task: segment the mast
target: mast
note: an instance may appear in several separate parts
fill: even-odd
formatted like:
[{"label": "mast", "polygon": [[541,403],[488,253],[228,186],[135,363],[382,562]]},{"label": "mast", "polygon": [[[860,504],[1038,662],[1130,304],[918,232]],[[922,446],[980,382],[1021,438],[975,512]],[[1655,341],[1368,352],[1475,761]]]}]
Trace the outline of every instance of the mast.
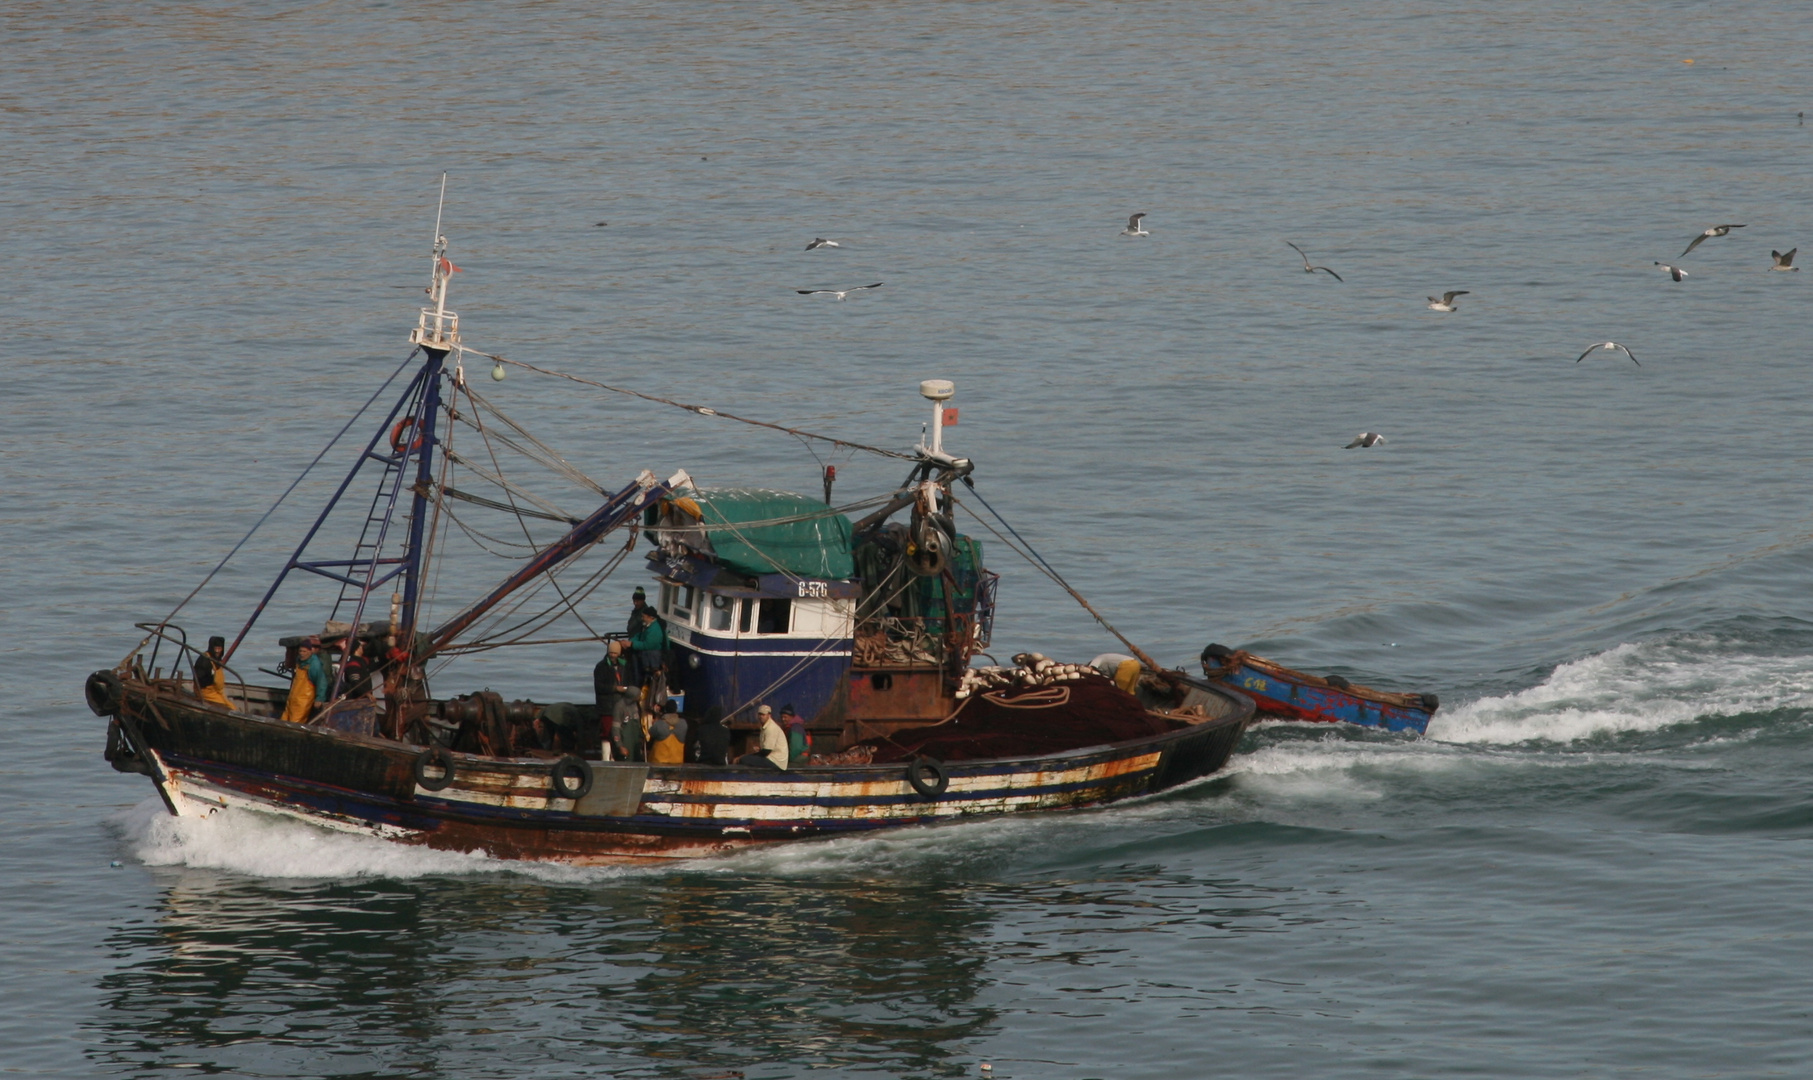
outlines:
[{"label": "mast", "polygon": [[426,524],[430,507],[441,392],[441,378],[448,353],[460,347],[458,314],[447,309],[447,295],[452,274],[460,270],[447,259],[448,239],[440,233],[447,177],[443,174],[431,263],[430,306],[420,309],[417,325],[409,340],[423,350],[427,360],[422,376],[425,384],[422,406],[410,433],[405,434],[404,454],[419,447],[404,560],[404,587],[396,609],[395,629],[412,653],[426,561]]}]

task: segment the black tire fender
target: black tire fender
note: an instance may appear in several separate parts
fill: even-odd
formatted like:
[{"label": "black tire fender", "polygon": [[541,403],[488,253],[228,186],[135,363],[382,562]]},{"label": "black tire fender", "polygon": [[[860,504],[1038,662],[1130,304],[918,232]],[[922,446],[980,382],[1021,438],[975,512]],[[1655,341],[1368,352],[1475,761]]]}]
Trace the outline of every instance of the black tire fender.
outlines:
[{"label": "black tire fender", "polygon": [[1338,675],[1331,675],[1326,677],[1324,681],[1329,685],[1338,689],[1347,690],[1351,687],[1351,683],[1343,677]]},{"label": "black tire fender", "polygon": [[949,783],[949,774],[944,764],[935,758],[920,756],[913,759],[909,764],[906,771],[907,782],[919,795],[928,800],[936,800],[947,790]]},{"label": "black tire fender", "polygon": [[584,759],[568,754],[555,762],[550,771],[550,786],[555,797],[573,800],[581,799],[592,789],[594,776],[591,767]]},{"label": "black tire fender", "polygon": [[[428,791],[439,791],[449,786],[455,779],[455,762],[452,754],[447,748],[436,745],[425,749],[414,761],[413,769],[415,782],[422,788]],[[442,776],[434,778],[427,775],[427,770],[432,767],[442,769]]]},{"label": "black tire fender", "polygon": [[92,672],[85,682],[85,697],[93,713],[98,716],[114,716],[120,712],[125,699],[124,686],[120,678],[108,669]]},{"label": "black tire fender", "polygon": [[1439,708],[1439,697],[1431,692],[1418,695],[1423,708],[1428,712],[1432,714]]}]

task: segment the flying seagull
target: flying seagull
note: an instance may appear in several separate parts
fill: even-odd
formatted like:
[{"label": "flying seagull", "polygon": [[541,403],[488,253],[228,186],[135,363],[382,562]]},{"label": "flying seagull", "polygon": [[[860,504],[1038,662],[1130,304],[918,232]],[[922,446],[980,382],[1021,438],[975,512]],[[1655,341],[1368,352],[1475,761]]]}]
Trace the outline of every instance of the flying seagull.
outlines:
[{"label": "flying seagull", "polygon": [[1432,296],[1428,298],[1429,302],[1428,307],[1432,310],[1450,312],[1458,310],[1458,306],[1454,302],[1455,297],[1462,295],[1470,295],[1469,291],[1461,290],[1445,292],[1439,300]]},{"label": "flying seagull", "polygon": [[837,248],[842,247],[838,242],[820,237],[822,238],[816,238],[806,246],[805,250],[809,251],[817,249],[822,247],[827,248]]},{"label": "flying seagull", "polygon": [[1774,271],[1798,271],[1799,268],[1792,265],[1792,261],[1798,249],[1796,248],[1783,253],[1772,250],[1770,254],[1775,263],[1770,269]]},{"label": "flying seagull", "polygon": [[1331,269],[1324,266],[1312,266],[1303,250],[1293,243],[1286,241],[1287,245],[1295,249],[1303,260],[1305,272],[1312,274],[1318,270],[1328,273],[1338,281],[1344,280],[1339,275]]},{"label": "flying seagull", "polygon": [[1345,446],[1344,449],[1361,448],[1368,448],[1383,443],[1387,441],[1382,435],[1370,432],[1363,432],[1356,436],[1354,440]]},{"label": "flying seagull", "polygon": [[828,289],[796,290],[800,295],[830,295],[842,302],[848,294],[880,288],[884,283],[878,283],[841,290]]},{"label": "flying seagull", "polygon": [[1590,347],[1577,358],[1576,364],[1583,360],[1595,350],[1622,351],[1638,366],[1642,366],[1627,347],[1615,342],[1608,341],[1599,343]]},{"label": "flying seagull", "polygon": [[1669,274],[1674,281],[1679,282],[1689,275],[1687,271],[1678,267],[1656,261],[1654,264]]},{"label": "flying seagull", "polygon": [[1142,227],[1142,219],[1148,215],[1142,212],[1133,214],[1129,218],[1127,227],[1120,235],[1128,236],[1143,237],[1151,235],[1149,231]]},{"label": "flying seagull", "polygon": [[1696,247],[1707,239],[1726,236],[1731,229],[1747,227],[1741,224],[1722,224],[1707,229],[1694,238],[1683,253],[1682,257],[1692,252]]}]

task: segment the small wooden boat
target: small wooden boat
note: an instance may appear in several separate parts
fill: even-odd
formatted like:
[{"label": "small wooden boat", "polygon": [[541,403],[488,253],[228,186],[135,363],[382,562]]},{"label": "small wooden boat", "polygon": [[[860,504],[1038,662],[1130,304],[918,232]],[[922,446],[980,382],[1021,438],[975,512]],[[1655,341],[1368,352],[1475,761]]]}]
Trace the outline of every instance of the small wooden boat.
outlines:
[{"label": "small wooden boat", "polygon": [[[192,816],[240,806],[403,842],[509,858],[584,863],[713,855],[753,844],[865,833],[911,825],[1098,805],[1165,790],[1221,769],[1253,714],[1253,701],[1235,689],[1148,666],[1135,685],[1029,653],[1010,665],[971,666],[990,644],[997,576],[984,568],[981,543],[956,531],[953,482],[972,483],[973,463],[943,451],[950,384],[935,379],[920,386],[935,407],[929,444],[903,455],[911,468],[903,486],[855,506],[876,509],[855,523],[824,501],[763,489],[700,489],[683,470],[664,481],[646,471],[587,516],[566,515],[504,477],[492,444],[480,465],[451,447],[458,425],[503,431],[502,445],[571,478],[573,467],[465,382],[457,315],[445,308],[452,265],[437,237],[429,295],[412,337],[421,365],[237,637],[199,670],[230,672],[204,688],[186,674],[202,657],[172,618],[137,625],[147,633],[119,664],[88,677],[87,703],[110,721],[106,757],[117,770],[149,776],[171,814]],[[677,761],[612,760],[605,702],[505,701],[497,693],[433,694],[434,660],[499,648],[591,649],[586,669],[619,633],[593,633],[578,605],[633,549],[638,536],[651,542],[646,565],[666,645],[655,674],[633,689],[638,708],[681,697],[690,716],[746,733],[758,726],[758,705],[793,706],[815,750],[805,762],[710,764],[696,748]],[[428,560],[443,519],[478,509],[513,515],[512,527],[566,530],[525,544],[521,568],[431,623]],[[313,624],[278,640],[291,687],[253,685],[227,665],[275,593],[291,575],[332,583]],[[371,502],[347,500],[349,557],[320,557],[311,546],[363,469],[378,474]],[[320,709],[296,707],[314,664],[302,650],[325,650],[330,691]],[[518,617],[518,607],[544,583],[560,596],[543,614]],[[547,639],[546,626],[572,616],[589,636]],[[630,545],[601,544],[614,531]],[[493,482],[496,498],[472,489]]]},{"label": "small wooden boat", "polygon": [[1355,684],[1340,676],[1318,677],[1300,672],[1248,652],[1211,644],[1204,649],[1201,659],[1204,676],[1210,683],[1235,689],[1253,699],[1259,716],[1318,722],[1346,722],[1393,731],[1425,733],[1430,719],[1439,706],[1439,699],[1433,693],[1403,693],[1383,691]]}]

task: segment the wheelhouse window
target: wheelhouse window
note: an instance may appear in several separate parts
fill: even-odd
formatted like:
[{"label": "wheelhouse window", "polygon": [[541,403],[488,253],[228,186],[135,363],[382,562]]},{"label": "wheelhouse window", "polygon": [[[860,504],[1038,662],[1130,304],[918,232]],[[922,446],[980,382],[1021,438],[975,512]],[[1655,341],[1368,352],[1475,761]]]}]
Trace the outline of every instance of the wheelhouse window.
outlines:
[{"label": "wheelhouse window", "polygon": [[717,631],[729,631],[732,627],[734,611],[738,601],[732,597],[719,594],[711,594],[710,603],[710,629]]},{"label": "wheelhouse window", "polygon": [[743,599],[741,603],[738,629],[739,633],[748,634],[751,630],[753,612],[757,602],[752,599]]},{"label": "wheelhouse window", "polygon": [[792,620],[792,600],[787,598],[764,598],[759,601],[759,609],[756,621],[756,634],[784,634],[790,632]]},{"label": "wheelhouse window", "polygon": [[674,583],[662,582],[662,613],[678,622],[693,623],[693,603],[699,595],[692,585],[674,585]]}]

